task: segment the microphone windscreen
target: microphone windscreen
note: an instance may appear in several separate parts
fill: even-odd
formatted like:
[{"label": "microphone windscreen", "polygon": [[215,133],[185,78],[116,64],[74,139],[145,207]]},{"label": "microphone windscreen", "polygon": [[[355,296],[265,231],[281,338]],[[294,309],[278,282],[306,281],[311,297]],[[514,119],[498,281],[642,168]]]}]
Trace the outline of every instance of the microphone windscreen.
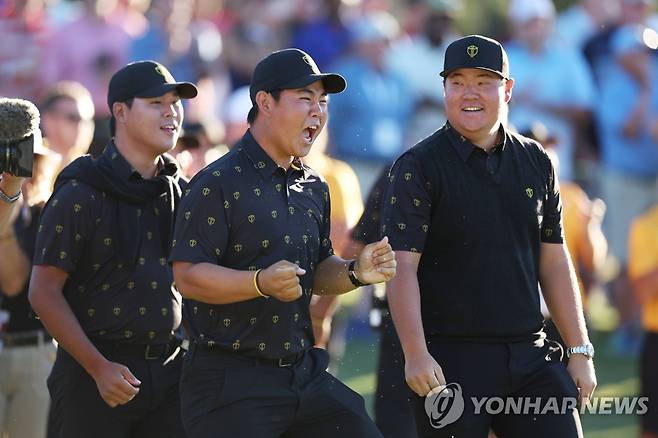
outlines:
[{"label": "microphone windscreen", "polygon": [[30,136],[39,128],[40,118],[38,109],[32,102],[22,99],[4,98],[0,98],[0,143],[13,143],[24,139]]}]

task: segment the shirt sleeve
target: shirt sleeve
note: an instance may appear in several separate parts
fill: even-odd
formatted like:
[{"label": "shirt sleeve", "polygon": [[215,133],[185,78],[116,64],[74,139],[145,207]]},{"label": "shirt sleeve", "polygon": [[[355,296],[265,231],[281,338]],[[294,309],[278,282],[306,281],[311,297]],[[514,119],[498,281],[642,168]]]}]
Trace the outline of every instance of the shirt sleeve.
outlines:
[{"label": "shirt sleeve", "polygon": [[544,170],[547,183],[546,188],[546,196],[544,206],[543,219],[541,229],[541,242],[559,244],[564,243],[563,223],[562,214],[562,205],[559,184],[553,164],[547,154],[542,150],[542,159],[544,163]]},{"label": "shirt sleeve", "polygon": [[352,230],[351,237],[355,241],[367,244],[377,241],[381,238],[381,226],[380,222],[382,199],[386,193],[387,185],[388,187],[390,165],[385,167],[369,194],[364,210],[357,224]]},{"label": "shirt sleeve", "polygon": [[170,257],[170,262],[181,261],[193,263],[199,263],[206,262],[221,265],[226,249],[230,225],[226,211],[228,205],[221,189],[221,177],[205,175],[186,188],[177,215]]},{"label": "shirt sleeve", "polygon": [[422,252],[426,241],[431,219],[432,200],[430,192],[430,183],[425,176],[418,158],[410,154],[405,154],[396,162],[390,172],[389,185],[382,200],[382,235],[388,236],[389,242],[394,250],[417,252]]},{"label": "shirt sleeve", "polygon": [[70,274],[75,268],[84,252],[85,246],[92,239],[97,223],[101,222],[102,204],[102,194],[79,182],[69,181],[54,193],[44,208],[40,219],[35,246],[34,265],[47,265],[56,267]]}]

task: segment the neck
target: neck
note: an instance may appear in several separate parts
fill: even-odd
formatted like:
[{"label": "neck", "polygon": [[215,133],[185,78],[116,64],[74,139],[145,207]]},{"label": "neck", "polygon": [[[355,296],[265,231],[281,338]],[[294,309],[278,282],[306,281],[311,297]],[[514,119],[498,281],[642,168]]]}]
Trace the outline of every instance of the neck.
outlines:
[{"label": "neck", "polygon": [[460,133],[473,144],[487,152],[489,152],[496,145],[500,142],[500,124],[496,128],[484,135],[480,136],[473,136],[472,134],[468,134]]},{"label": "neck", "polygon": [[272,135],[272,130],[263,122],[256,121],[249,129],[255,140],[272,160],[279,166],[287,170],[292,162],[294,157],[280,153],[281,148],[277,147],[276,140]]},{"label": "neck", "polygon": [[159,155],[148,154],[141,151],[138,147],[134,147],[129,141],[125,141],[118,132],[114,139],[115,144],[118,150],[127,162],[145,179],[149,179],[155,176],[157,168],[157,159]]}]

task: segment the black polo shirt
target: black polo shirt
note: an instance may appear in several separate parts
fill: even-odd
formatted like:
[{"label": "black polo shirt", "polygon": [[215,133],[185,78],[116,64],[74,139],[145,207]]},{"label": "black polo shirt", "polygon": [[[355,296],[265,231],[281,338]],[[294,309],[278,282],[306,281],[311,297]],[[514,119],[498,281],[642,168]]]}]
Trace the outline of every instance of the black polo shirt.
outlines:
[{"label": "black polo shirt", "polygon": [[381,214],[382,200],[386,194],[389,180],[390,165],[387,165],[382,171],[378,177],[369,194],[362,214],[358,222],[353,228],[351,234],[352,240],[362,243],[366,245],[377,241],[381,239]]},{"label": "black polo shirt", "polygon": [[[181,322],[181,296],[173,287],[173,274],[162,244],[163,239],[169,239],[161,233],[159,215],[172,213],[164,195],[143,204],[128,204],[125,208],[139,218],[140,230],[120,230],[130,234],[138,246],[136,263],[129,265],[121,261],[116,252],[118,237],[114,235],[117,206],[122,202],[84,183],[72,180],[57,190],[43,211],[37,237],[34,264],[55,266],[70,274],[63,291],[66,299],[86,334],[93,340],[112,340],[143,344],[168,342]],[[114,157],[111,162],[113,172],[118,179],[135,180],[142,178],[120,154],[114,145],[110,143],[103,153]]]},{"label": "black polo shirt", "polygon": [[315,266],[333,253],[329,233],[330,203],[327,183],[314,171],[296,159],[287,171],[277,165],[256,142],[248,130],[241,140],[230,152],[207,167],[194,177],[183,199],[176,224],[175,239],[170,260],[197,263],[207,262],[238,270],[256,271],[284,259],[296,263],[307,272],[300,278],[303,294],[297,301],[285,303],[276,299],[259,297],[246,301],[223,305],[213,305],[190,300],[185,303],[189,306],[196,341],[254,357],[281,358],[311,347],[314,343],[309,314],[309,309]]},{"label": "black polo shirt", "polygon": [[501,129],[502,142],[494,153],[488,154],[467,140],[447,124],[438,131],[412,148],[398,159],[391,172],[391,181],[384,204],[384,230],[394,250],[422,253],[418,270],[423,326],[427,337],[440,336],[496,341],[530,337],[540,331],[542,322],[538,287],[540,242],[562,243],[561,206],[558,183],[549,157],[537,142]]},{"label": "black polo shirt", "polygon": [[[32,314],[30,305],[28,301],[28,294],[29,282],[27,282],[21,293],[13,297],[7,296],[3,296],[0,303],[0,309],[7,311],[10,318],[4,330],[9,333],[26,332],[43,329],[41,322]],[[30,261],[33,256],[34,247],[37,231],[39,215],[42,208],[41,204],[33,207],[22,206],[21,210],[13,226],[15,235],[21,249]]]}]

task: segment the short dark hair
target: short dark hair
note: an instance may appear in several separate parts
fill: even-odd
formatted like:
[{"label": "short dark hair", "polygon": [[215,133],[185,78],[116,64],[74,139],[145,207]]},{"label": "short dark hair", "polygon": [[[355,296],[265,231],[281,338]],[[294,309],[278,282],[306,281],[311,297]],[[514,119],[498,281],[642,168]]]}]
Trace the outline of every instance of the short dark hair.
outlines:
[{"label": "short dark hair", "polygon": [[[111,115],[110,124],[110,131],[112,138],[115,134],[116,128],[116,121],[113,114]],[[130,108],[132,108],[132,105],[134,101],[134,98],[130,98],[123,102],[124,103]]]},{"label": "short dark hair", "polygon": [[[253,124],[257,116],[259,111],[258,106],[255,102],[248,114],[247,119],[247,121],[250,125]],[[272,95],[274,99],[277,103],[279,99],[282,91],[281,89],[277,89],[277,90],[268,91],[268,93]]]}]

